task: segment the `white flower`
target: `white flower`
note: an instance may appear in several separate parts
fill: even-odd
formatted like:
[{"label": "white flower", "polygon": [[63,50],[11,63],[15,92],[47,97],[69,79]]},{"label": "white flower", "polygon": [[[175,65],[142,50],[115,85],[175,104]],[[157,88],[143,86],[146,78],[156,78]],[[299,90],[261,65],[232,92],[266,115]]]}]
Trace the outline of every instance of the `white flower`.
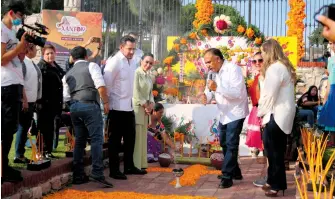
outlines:
[{"label": "white flower", "polygon": [[163,69],[162,68],[158,68],[157,70],[158,74],[161,74],[159,75],[163,74]]}]

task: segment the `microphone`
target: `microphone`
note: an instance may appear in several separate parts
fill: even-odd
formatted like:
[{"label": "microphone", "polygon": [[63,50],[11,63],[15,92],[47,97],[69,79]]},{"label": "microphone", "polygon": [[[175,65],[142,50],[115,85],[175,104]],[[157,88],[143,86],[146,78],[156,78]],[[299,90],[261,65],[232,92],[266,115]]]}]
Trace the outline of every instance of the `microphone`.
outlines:
[{"label": "microphone", "polygon": [[[214,72],[210,72],[209,74],[209,78],[207,79],[212,80],[215,78],[215,74],[212,73]],[[211,91],[210,88],[209,91]]]}]

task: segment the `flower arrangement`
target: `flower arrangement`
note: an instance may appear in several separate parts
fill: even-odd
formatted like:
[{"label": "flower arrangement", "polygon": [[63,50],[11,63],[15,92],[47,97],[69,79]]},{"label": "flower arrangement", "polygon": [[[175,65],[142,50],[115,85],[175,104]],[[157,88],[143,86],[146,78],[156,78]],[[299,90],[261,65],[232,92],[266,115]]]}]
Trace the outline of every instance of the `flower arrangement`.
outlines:
[{"label": "flower arrangement", "polygon": [[214,20],[213,24],[215,32],[220,33],[218,34],[222,34],[231,26],[232,22],[230,21],[230,17],[222,14],[223,15],[217,16],[215,17]]},{"label": "flower arrangement", "polygon": [[296,36],[298,41],[297,40],[298,48],[298,60],[300,60],[304,55],[304,40],[303,36],[304,30],[304,20],[306,16],[305,11],[306,4],[305,4],[304,0],[289,0],[290,11],[288,13],[288,19],[286,23],[288,27],[287,34],[287,36]]},{"label": "flower arrangement", "polygon": [[[259,47],[265,40],[264,34],[259,30],[256,26],[252,25],[247,26],[245,19],[241,16],[237,10],[230,6],[226,6],[222,5],[225,9],[220,9],[223,13],[216,13],[216,17],[213,16],[214,12],[213,4],[211,0],[197,0],[195,5],[197,10],[193,24],[193,30],[192,30],[174,41],[174,44],[172,48],[169,52],[167,58],[163,62],[166,66],[170,66],[176,64],[179,60],[178,54],[183,53],[188,53],[186,58],[193,62],[195,62],[202,52],[195,51],[190,52],[190,45],[195,45],[196,46],[199,41],[204,39],[210,36],[216,36],[220,35],[225,36],[238,36],[246,38],[248,43],[253,47],[254,46]],[[233,47],[229,46],[229,50]],[[200,73],[202,71],[197,71]]]}]

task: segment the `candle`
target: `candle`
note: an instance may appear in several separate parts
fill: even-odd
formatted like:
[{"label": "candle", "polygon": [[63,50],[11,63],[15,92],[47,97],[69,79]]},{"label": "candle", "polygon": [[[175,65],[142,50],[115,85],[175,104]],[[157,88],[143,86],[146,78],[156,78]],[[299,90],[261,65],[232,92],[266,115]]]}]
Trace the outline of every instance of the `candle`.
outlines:
[{"label": "candle", "polygon": [[189,157],[191,157],[192,149],[192,141],[190,141],[190,146]]},{"label": "candle", "polygon": [[200,138],[200,139],[198,153],[198,157],[200,158],[201,149],[202,143],[201,145],[202,137],[201,135]]},{"label": "candle", "polygon": [[181,139],[181,157],[183,157],[183,148],[184,138],[184,134],[182,134]]},{"label": "candle", "polygon": [[163,144],[164,148],[163,150],[165,154],[165,138],[163,138],[164,142],[164,146]]}]

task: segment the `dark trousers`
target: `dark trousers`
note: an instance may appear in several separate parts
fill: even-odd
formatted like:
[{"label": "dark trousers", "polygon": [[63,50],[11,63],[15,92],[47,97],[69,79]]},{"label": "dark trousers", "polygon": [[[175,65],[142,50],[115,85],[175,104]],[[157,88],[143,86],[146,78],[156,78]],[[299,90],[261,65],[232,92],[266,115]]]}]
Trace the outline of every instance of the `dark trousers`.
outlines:
[{"label": "dark trousers", "polygon": [[54,136],[53,145],[53,149],[56,149],[58,147],[59,135],[59,129],[61,128],[62,124],[61,115],[56,115],[54,122]]},{"label": "dark trousers", "polygon": [[91,138],[92,171],[91,174],[96,178],[104,179],[103,168],[102,146],[103,144],[103,122],[100,107],[97,103],[89,103],[73,102],[70,106],[71,119],[73,123],[75,134],[75,143],[73,163],[74,165],[74,171],[73,175],[76,177],[80,177],[84,175],[84,164],[83,160],[84,152],[86,146],[88,136]]},{"label": "dark trousers", "polygon": [[[42,109],[37,112],[37,118],[38,128],[40,131],[41,136],[43,135],[44,148],[44,152],[47,153],[51,153],[53,149],[54,128],[54,122],[55,118],[59,111],[54,107],[53,108],[52,104],[50,104],[42,106]],[[36,142],[39,143],[39,141]]]},{"label": "dark trousers", "polygon": [[121,141],[123,136],[124,145],[124,170],[134,168],[133,157],[135,141],[135,134],[136,130],[135,125],[135,115],[133,111],[128,112],[122,111],[111,110],[108,117],[109,121],[109,126],[108,130],[110,135],[108,140],[109,144],[108,150],[109,152],[109,161],[110,173],[114,173],[119,171],[120,160],[119,159],[119,153],[121,149]]},{"label": "dark trousers", "polygon": [[242,130],[243,124],[245,118],[244,118],[229,123],[224,125],[223,126],[220,122],[218,128],[220,135],[220,146],[221,146],[223,150],[224,160],[222,166],[222,170],[223,178],[228,179],[232,179],[234,176],[241,175],[241,171],[238,164],[238,152],[239,146],[240,134]]},{"label": "dark trousers", "polygon": [[29,107],[27,112],[21,111],[19,115],[19,124],[18,130],[16,133],[15,147],[15,151],[16,157],[23,157],[25,152],[25,144],[27,140],[27,134],[29,130],[30,127],[34,127],[33,123],[34,125],[33,115],[35,103],[28,103]]},{"label": "dark trousers", "polygon": [[13,140],[13,136],[16,132],[18,127],[19,121],[19,114],[21,110],[22,104],[22,97],[23,85],[11,85],[7,86],[1,87],[1,131],[2,153],[2,172],[6,172],[8,168],[8,156],[11,146]]},{"label": "dark trousers", "polygon": [[287,139],[287,135],[282,131],[276,123],[272,114],[270,120],[266,125],[264,129],[263,142],[268,154],[267,154],[269,164],[268,171],[268,178],[267,182],[273,190],[283,190],[287,189],[287,186],[284,159]]}]

